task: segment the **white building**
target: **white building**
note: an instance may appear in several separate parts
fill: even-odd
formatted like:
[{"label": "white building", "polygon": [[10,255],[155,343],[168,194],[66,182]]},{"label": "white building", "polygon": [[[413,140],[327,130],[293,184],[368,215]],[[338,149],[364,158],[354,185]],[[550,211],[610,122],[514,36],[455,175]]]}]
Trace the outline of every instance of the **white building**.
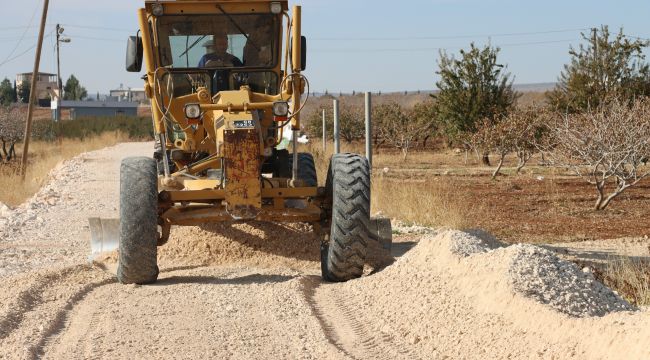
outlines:
[{"label": "white building", "polygon": [[146,96],[144,89],[136,88],[125,88],[121,83],[119,89],[110,90],[109,99],[113,101],[124,101],[137,102],[142,104],[146,104],[149,100]]},{"label": "white building", "polygon": [[[39,72],[36,84],[36,96],[39,106],[50,107],[50,101],[58,96],[59,92],[57,81],[57,75],[55,74],[45,73]],[[24,86],[31,87],[32,73],[30,72],[28,73],[21,73],[16,75],[16,88],[19,89]]]}]

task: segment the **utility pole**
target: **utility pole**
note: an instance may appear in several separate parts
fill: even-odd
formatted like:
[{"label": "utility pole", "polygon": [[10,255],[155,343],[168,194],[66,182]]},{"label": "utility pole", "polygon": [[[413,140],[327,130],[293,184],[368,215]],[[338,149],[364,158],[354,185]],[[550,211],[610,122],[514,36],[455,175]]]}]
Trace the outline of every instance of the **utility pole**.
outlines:
[{"label": "utility pole", "polygon": [[57,102],[57,106],[55,114],[55,121],[61,121],[61,112],[60,107],[63,94],[63,89],[61,76],[60,65],[60,43],[62,42],[69,43],[71,39],[67,38],[60,38],[64,31],[64,28],[57,24],[56,27],[56,41],[57,63],[57,83],[58,91]]},{"label": "utility pole", "polygon": [[39,69],[42,45],[43,41],[48,9],[49,4],[49,0],[44,0],[42,16],[40,26],[34,66],[32,75],[27,117],[24,136],[24,141],[23,152],[21,160],[21,177],[23,181],[25,180],[29,143],[31,132],[32,121],[35,99],[37,91],[36,87]]}]

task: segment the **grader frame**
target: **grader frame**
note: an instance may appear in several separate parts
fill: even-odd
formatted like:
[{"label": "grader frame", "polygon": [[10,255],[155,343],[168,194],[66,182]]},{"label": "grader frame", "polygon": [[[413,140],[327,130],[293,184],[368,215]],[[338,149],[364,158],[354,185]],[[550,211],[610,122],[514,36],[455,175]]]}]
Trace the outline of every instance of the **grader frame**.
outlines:
[{"label": "grader frame", "polygon": [[[324,279],[342,282],[362,275],[368,239],[381,239],[384,244],[390,244],[390,221],[370,219],[370,169],[366,159],[354,154],[334,155],[325,187],[318,187],[313,160],[310,154],[298,154],[296,138],[301,127],[300,112],[305,103],[301,97],[308,89],[308,81],[302,73],[306,59],[306,40],[301,34],[301,6],[294,6],[289,17],[287,0],[169,0],[165,1],[145,1],[145,7],[138,11],[140,35],[129,39],[126,63],[128,71],[138,72],[145,66],[145,92],[152,102],[152,114],[157,143],[155,159],[139,158],[125,159],[122,164],[121,177],[118,279],[124,283],[150,283],[157,279],[156,247],[167,243],[172,225],[198,225],[211,222],[236,221],[308,222],[322,238],[321,257]],[[239,54],[224,55],[217,50],[203,55],[198,64],[212,64],[205,69],[196,65],[199,54],[194,46],[211,36],[213,41],[206,46],[219,47],[219,39],[228,39],[228,50],[239,50]],[[293,144],[293,153],[277,148],[289,123]],[[286,18],[286,41],[283,46],[284,22]],[[95,220],[94,233],[101,232]]]}]

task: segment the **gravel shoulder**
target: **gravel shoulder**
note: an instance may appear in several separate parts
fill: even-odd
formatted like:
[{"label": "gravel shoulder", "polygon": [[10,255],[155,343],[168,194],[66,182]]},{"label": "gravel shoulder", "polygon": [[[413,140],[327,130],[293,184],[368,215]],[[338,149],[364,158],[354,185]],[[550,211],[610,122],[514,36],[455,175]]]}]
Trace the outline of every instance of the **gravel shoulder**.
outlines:
[{"label": "gravel shoulder", "polygon": [[115,256],[110,254],[93,263],[88,263],[89,241],[88,217],[117,217],[120,160],[123,156],[150,155],[152,143],[132,143],[88,153],[62,164],[51,175],[52,181],[28,203],[0,217],[0,359],[51,358],[220,358],[243,359],[282,358],[313,359],[524,358],[631,359],[650,358],[650,313],[633,308],[578,269],[544,249],[530,245],[502,246],[487,234],[420,229],[397,240],[393,255],[400,255],[394,262],[375,248],[364,277],[340,285],[321,282],[318,243],[307,226],[298,224],[231,223],[173,229],[169,243],[159,249],[160,282],[149,286],[120,286],[113,275]]}]

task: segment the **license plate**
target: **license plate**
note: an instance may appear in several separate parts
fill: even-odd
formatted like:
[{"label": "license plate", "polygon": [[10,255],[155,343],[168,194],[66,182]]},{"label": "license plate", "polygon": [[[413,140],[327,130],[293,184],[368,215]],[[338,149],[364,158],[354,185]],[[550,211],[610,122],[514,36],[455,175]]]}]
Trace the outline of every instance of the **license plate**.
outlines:
[{"label": "license plate", "polygon": [[237,128],[254,128],[254,124],[253,120],[241,120],[239,121],[234,121],[234,127]]}]

